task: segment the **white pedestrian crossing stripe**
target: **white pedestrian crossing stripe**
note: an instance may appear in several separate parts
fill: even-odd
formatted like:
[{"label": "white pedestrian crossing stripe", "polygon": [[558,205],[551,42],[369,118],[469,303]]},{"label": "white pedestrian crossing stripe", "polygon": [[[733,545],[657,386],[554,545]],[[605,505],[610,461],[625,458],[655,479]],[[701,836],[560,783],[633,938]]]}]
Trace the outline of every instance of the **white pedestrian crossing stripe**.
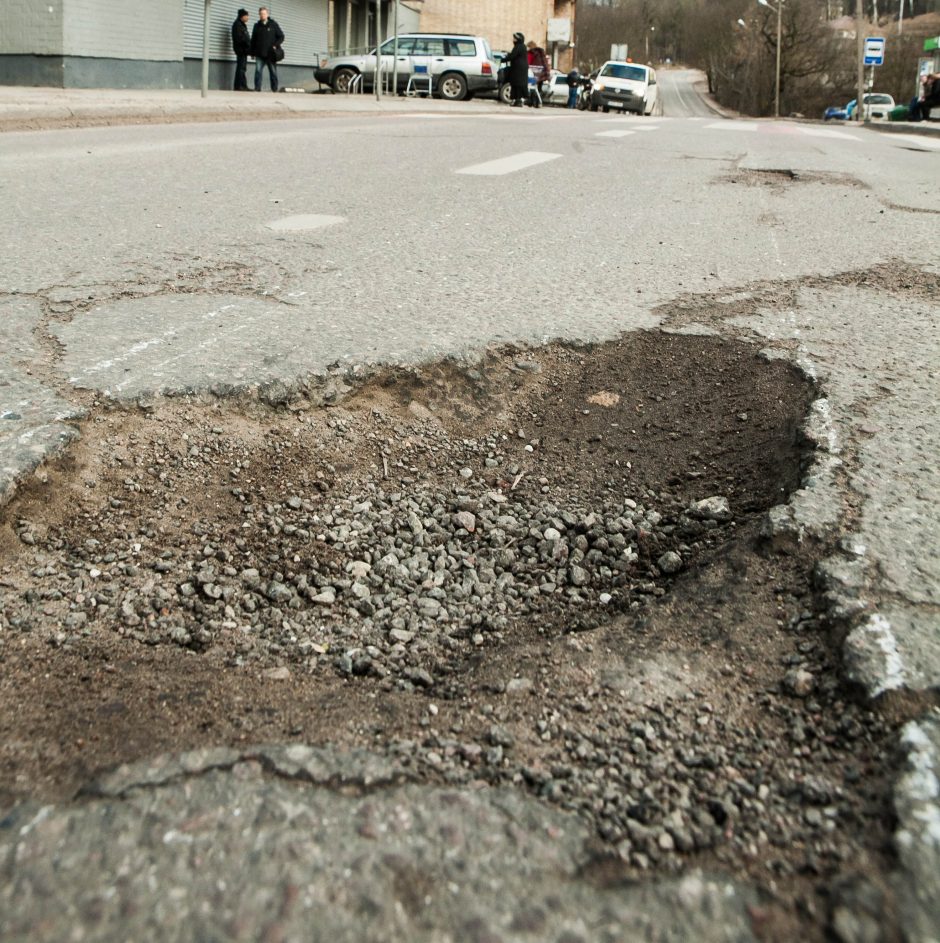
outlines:
[{"label": "white pedestrian crossing stripe", "polygon": [[561,154],[541,152],[528,151],[518,153],[510,156],[463,168],[455,172],[461,174],[491,176],[508,174],[547,162],[561,157]]},{"label": "white pedestrian crossing stripe", "polygon": [[895,133],[891,132],[884,136],[892,143],[900,143],[907,147],[914,145],[933,150],[940,150],[940,138],[932,138],[925,135]]},{"label": "white pedestrian crossing stripe", "polygon": [[849,140],[858,143],[860,139],[854,135],[845,132],[832,129],[820,128],[811,128],[803,127],[799,130],[804,134],[810,136]]}]

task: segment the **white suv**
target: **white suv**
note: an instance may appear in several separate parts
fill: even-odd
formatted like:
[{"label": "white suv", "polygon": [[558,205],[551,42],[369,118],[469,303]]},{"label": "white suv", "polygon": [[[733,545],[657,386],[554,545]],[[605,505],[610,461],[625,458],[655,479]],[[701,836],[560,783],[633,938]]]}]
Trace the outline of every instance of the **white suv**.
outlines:
[{"label": "white suv", "polygon": [[[430,74],[433,93],[445,99],[456,101],[468,98],[479,92],[494,92],[497,86],[497,77],[492,53],[486,39],[477,36],[454,34],[414,34],[399,34],[397,41],[398,92],[404,91],[410,76],[417,73],[420,77]],[[364,88],[374,87],[376,56],[374,49],[370,54],[338,56],[323,60],[315,71],[315,77],[320,84],[330,85],[335,93],[348,92],[355,76],[361,75]],[[381,71],[390,79],[396,66],[395,41],[393,37],[380,46]]]}]

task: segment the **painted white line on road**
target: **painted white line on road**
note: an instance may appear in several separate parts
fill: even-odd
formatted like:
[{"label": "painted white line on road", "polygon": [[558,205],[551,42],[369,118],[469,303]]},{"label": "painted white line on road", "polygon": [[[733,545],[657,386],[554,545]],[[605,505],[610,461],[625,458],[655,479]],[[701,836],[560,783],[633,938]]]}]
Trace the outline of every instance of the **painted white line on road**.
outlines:
[{"label": "painted white line on road", "polygon": [[460,169],[454,172],[461,174],[474,175],[504,175],[544,163],[561,157],[563,155],[553,153],[526,151],[513,155]]},{"label": "painted white line on road", "polygon": [[329,215],[313,214],[305,214],[286,217],[266,224],[267,228],[280,231],[305,231],[320,228],[345,222],[345,217]]},{"label": "painted white line on road", "polygon": [[933,138],[923,135],[888,133],[885,136],[892,142],[901,141],[906,147],[912,144],[933,150],[940,149],[940,139]]},{"label": "painted white line on road", "polygon": [[802,133],[809,136],[822,137],[849,140],[860,144],[860,139],[854,135],[841,131],[830,129],[808,128],[801,128]]},{"label": "painted white line on road", "polygon": [[618,138],[628,136],[634,133],[634,130],[618,129],[614,129],[598,132],[596,132],[595,136]]},{"label": "painted white line on road", "polygon": [[483,114],[472,116],[480,119],[502,121],[551,121],[569,119],[575,116],[568,114],[534,114],[530,112],[519,111],[506,114]]},{"label": "painted white line on road", "polygon": [[638,131],[654,131],[659,130],[659,126],[644,124],[636,127],[635,130]]},{"label": "painted white line on road", "polygon": [[529,110],[524,111],[520,110],[505,114],[480,113],[460,114],[431,114],[413,113],[391,116],[404,119],[447,120],[485,120],[508,121],[547,121],[571,119],[576,116],[570,113],[550,114],[536,114]]},{"label": "painted white line on road", "polygon": [[759,125],[755,122],[751,122],[732,120],[724,120],[706,125],[706,129],[714,129],[726,131],[756,131]]}]

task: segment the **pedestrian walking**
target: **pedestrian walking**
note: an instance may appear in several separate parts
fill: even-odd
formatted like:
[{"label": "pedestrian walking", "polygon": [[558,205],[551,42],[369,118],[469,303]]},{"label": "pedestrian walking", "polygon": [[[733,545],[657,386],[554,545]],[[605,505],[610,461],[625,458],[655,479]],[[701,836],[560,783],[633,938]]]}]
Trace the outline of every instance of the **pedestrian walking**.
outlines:
[{"label": "pedestrian walking", "polygon": [[512,107],[521,107],[528,95],[528,59],[524,36],[521,32],[515,32],[513,36],[513,47],[501,61],[508,63],[511,103]]},{"label": "pedestrian walking", "polygon": [[577,69],[573,68],[566,76],[568,84],[568,92],[567,109],[575,109],[577,105],[580,76]]},{"label": "pedestrian walking", "polygon": [[282,45],[285,39],[283,31],[274,19],[270,17],[268,8],[263,6],[259,8],[259,19],[254,26],[251,37],[251,54],[256,58],[254,84],[255,92],[262,91],[262,78],[265,65],[267,66],[272,93],[278,91],[277,63],[283,56]]},{"label": "pedestrian walking", "polygon": [[251,52],[251,40],[248,26],[249,12],[241,7],[231,28],[232,46],[236,59],[236,65],[234,81],[234,91],[248,91],[247,72],[248,58]]}]

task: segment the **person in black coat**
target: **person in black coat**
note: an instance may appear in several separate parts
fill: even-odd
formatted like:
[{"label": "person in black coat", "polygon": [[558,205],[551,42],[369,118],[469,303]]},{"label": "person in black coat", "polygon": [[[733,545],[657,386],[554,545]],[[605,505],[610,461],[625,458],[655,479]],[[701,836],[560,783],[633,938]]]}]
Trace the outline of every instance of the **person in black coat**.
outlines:
[{"label": "person in black coat", "polygon": [[528,54],[524,36],[520,31],[513,34],[513,47],[502,61],[508,63],[511,100],[511,106],[521,107],[528,95]]},{"label": "person in black coat", "polygon": [[240,8],[231,29],[232,45],[233,51],[236,57],[236,66],[234,84],[234,91],[248,91],[247,72],[247,64],[251,49],[250,35],[247,24],[249,17],[248,11]]},{"label": "person in black coat", "polygon": [[256,93],[261,91],[263,70],[266,64],[268,69],[271,88],[273,92],[278,92],[277,61],[275,55],[284,41],[285,35],[275,20],[270,17],[268,8],[262,6],[259,10],[259,19],[253,28],[251,39],[251,54],[256,58],[255,77],[254,84]]}]

